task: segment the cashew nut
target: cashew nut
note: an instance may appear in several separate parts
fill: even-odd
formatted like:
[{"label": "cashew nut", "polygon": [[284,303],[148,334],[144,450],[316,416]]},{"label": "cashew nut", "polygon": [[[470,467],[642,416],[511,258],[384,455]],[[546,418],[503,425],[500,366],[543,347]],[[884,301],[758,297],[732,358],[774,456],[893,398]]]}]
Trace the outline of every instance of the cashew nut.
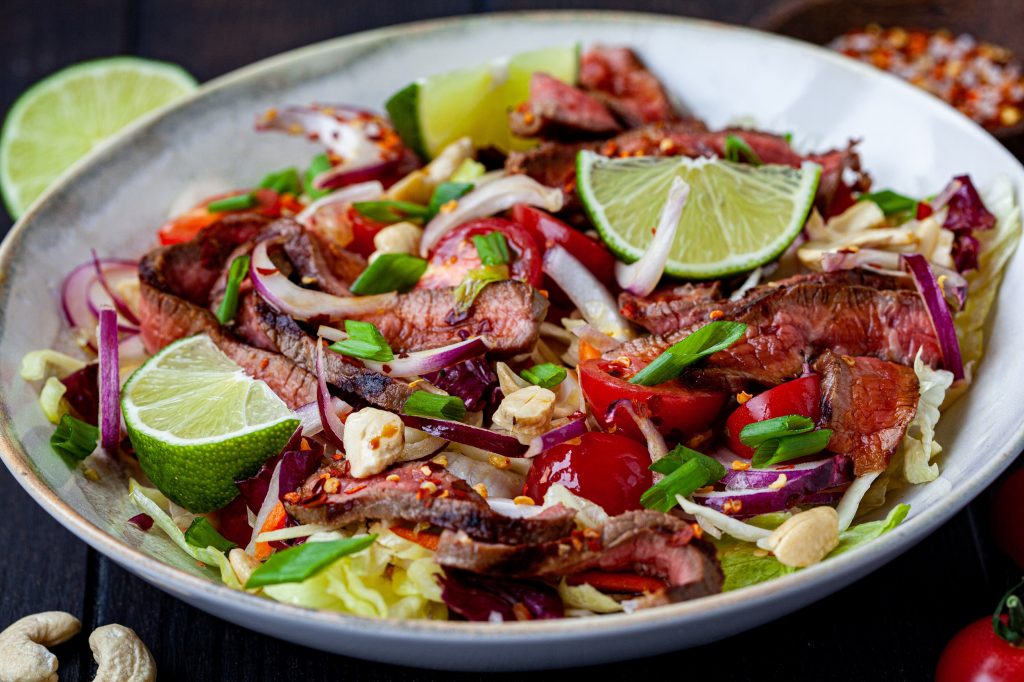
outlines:
[{"label": "cashew nut", "polygon": [[388,226],[380,230],[374,237],[374,245],[376,250],[373,255],[374,259],[380,253],[400,253],[413,254],[418,252],[419,246],[423,233],[423,229],[409,222],[400,222]]},{"label": "cashew nut", "polygon": [[528,444],[535,437],[544,433],[550,425],[555,406],[556,396],[551,390],[531,385],[506,395],[492,419],[492,423],[495,428],[511,432],[522,444]]},{"label": "cashew nut", "polygon": [[797,514],[791,517],[773,531],[763,544],[763,548],[772,551],[781,564],[792,567],[806,567],[819,562],[838,545],[838,515],[833,507],[821,506]]},{"label": "cashew nut", "polygon": [[89,637],[89,644],[98,665],[98,670],[93,682],[154,682],[156,678],[156,667],[153,657],[143,642],[132,629],[118,624],[110,624],[96,629]]},{"label": "cashew nut", "polygon": [[57,682],[58,659],[46,648],[63,643],[79,632],[81,625],[78,619],[66,612],[50,611],[27,616],[12,624],[0,634],[0,682]]}]

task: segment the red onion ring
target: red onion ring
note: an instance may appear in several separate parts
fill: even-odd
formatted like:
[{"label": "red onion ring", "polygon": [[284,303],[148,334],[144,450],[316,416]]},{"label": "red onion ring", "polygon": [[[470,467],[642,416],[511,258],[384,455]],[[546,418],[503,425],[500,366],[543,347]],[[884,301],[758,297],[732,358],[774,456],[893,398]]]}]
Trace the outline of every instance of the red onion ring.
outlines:
[{"label": "red onion ring", "polygon": [[572,301],[587,322],[599,331],[620,341],[625,341],[633,336],[629,322],[621,315],[616,301],[605,286],[595,276],[564,248],[554,245],[547,249],[543,258],[543,270],[562,290]]},{"label": "red onion ring", "polygon": [[115,452],[120,443],[121,420],[119,397],[120,384],[119,375],[119,349],[116,311],[110,308],[100,310],[98,326],[99,367],[98,372],[98,388],[100,396],[100,408],[99,413],[101,446],[110,453]]},{"label": "red onion ring", "polygon": [[962,380],[965,376],[959,343],[952,317],[942,291],[926,259],[919,254],[902,255],[902,261],[911,274],[928,312],[942,352],[944,368],[952,372],[955,380]]},{"label": "red onion ring", "polygon": [[116,311],[132,324],[136,326],[140,326],[140,320],[121,297],[113,291],[108,282],[103,268],[94,248],[91,251],[96,276],[103,289],[110,298]]},{"label": "red onion ring", "polygon": [[569,422],[532,439],[526,451],[521,456],[527,458],[532,458],[557,445],[581,436],[588,431],[585,415],[580,414],[571,418]]},{"label": "red onion ring", "polygon": [[324,437],[332,444],[344,452],[344,444],[343,440],[344,426],[340,418],[333,408],[333,401],[328,389],[325,370],[324,345],[318,337],[316,343],[317,349],[316,353],[315,372],[317,380],[317,406]]},{"label": "red onion ring", "polygon": [[509,457],[522,457],[527,448],[519,442],[517,438],[480,427],[473,426],[459,422],[441,419],[401,414],[402,421],[408,426],[449,441],[468,445]]},{"label": "red onion ring", "polygon": [[404,354],[386,363],[364,360],[363,364],[368,368],[388,376],[401,377],[414,377],[444,369],[463,361],[483,355],[487,352],[488,347],[481,337],[474,337],[463,341],[438,348]]},{"label": "red onion ring", "polygon": [[395,170],[400,160],[396,158],[383,161],[369,165],[354,168],[339,165],[331,168],[319,174],[313,178],[313,187],[319,190],[331,190],[366,183],[370,181],[378,181],[382,177]]},{"label": "red onion ring", "polygon": [[[297,408],[293,412],[300,421],[299,434],[303,437],[315,436],[323,431],[323,426],[319,411],[319,401],[315,400]],[[340,417],[352,412],[353,408],[338,397],[332,396],[330,405],[332,411]]]},{"label": "red onion ring", "polygon": [[343,189],[320,198],[310,204],[295,216],[295,220],[306,227],[311,227],[315,220],[316,213],[321,209],[329,205],[344,204],[360,201],[369,201],[379,198],[384,192],[383,185],[378,181],[373,181],[351,185]]}]

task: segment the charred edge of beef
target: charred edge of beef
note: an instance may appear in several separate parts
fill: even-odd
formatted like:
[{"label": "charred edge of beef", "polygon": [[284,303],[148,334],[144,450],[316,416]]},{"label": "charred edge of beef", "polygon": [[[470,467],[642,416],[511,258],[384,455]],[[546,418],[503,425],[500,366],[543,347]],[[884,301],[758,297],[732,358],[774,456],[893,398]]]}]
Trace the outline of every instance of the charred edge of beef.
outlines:
[{"label": "charred edge of beef", "polygon": [[618,132],[622,128],[605,105],[581,90],[543,73],[536,73],[531,77],[529,99],[511,110],[509,114],[509,126],[513,133],[522,137],[538,137],[552,139],[572,139],[605,136]]}]

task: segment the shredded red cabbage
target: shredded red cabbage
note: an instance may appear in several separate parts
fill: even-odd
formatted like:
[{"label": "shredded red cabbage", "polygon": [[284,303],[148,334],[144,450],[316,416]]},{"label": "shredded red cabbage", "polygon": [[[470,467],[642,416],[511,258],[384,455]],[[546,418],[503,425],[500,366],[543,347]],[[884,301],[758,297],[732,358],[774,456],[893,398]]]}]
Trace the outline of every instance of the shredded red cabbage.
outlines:
[{"label": "shredded red cabbage", "polygon": [[450,610],[471,621],[507,621],[561,618],[564,614],[564,606],[555,588],[543,582],[495,578],[447,568],[445,576],[439,578],[443,600]]},{"label": "shredded red cabbage", "polygon": [[467,410],[476,412],[483,409],[487,406],[488,398],[493,392],[492,388],[498,384],[498,377],[488,362],[480,358],[473,358],[423,376],[429,381],[449,394],[462,398],[466,406]]},{"label": "shredded red cabbage", "polygon": [[141,513],[128,519],[128,522],[136,526],[144,532],[149,531],[153,525],[154,521],[150,516],[144,513]]},{"label": "shredded red cabbage", "polygon": [[[297,489],[317,468],[323,455],[323,449],[314,442],[310,442],[310,449],[302,450],[288,450],[266,461],[258,472],[254,476],[235,482],[247,507],[254,513],[258,512],[265,500],[269,487],[271,477],[277,464],[281,461],[281,470],[279,476],[279,486],[280,496]],[[247,544],[249,539],[249,528],[246,530],[246,542],[240,544]]]},{"label": "shredded red cabbage", "polygon": [[65,399],[79,418],[94,426],[98,425],[99,401],[98,374],[98,363],[91,363],[60,380],[66,388]]},{"label": "shredded red cabbage", "polygon": [[962,272],[977,269],[978,261],[979,242],[973,234],[974,230],[987,230],[995,227],[996,217],[986,207],[968,175],[955,176],[948,188],[940,194],[949,196],[944,206],[948,209],[943,228],[953,231],[956,235],[953,250],[953,258],[958,271]]}]

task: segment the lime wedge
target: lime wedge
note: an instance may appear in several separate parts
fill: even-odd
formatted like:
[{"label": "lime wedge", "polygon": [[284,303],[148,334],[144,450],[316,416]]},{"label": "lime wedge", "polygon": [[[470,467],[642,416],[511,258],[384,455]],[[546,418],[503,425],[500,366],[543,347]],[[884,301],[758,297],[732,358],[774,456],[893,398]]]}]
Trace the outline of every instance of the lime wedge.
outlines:
[{"label": "lime wedge", "polygon": [[815,163],[805,163],[800,169],[777,165],[754,166],[707,158],[667,157],[609,158],[583,151],[577,157],[577,185],[583,204],[606,244],[624,261],[637,261],[650,242],[673,177],[682,177],[692,188],[665,268],[668,275],[694,279],[715,278],[750,270],[779,256],[800,232],[813,202],[821,170]]},{"label": "lime wedge", "polygon": [[172,343],[152,357],[130,377],[123,388],[121,405],[127,430],[143,470],[161,492],[177,504],[197,513],[219,509],[239,494],[233,481],[253,475],[266,459],[280,452],[300,423],[294,415],[264,382],[253,379],[217,348],[207,335],[198,335]]},{"label": "lime wedge", "polygon": [[0,191],[10,214],[16,218],[67,168],[101,142],[143,114],[183,96],[196,88],[196,81],[181,68],[170,64],[129,57],[118,57],[87,62],[69,67],[51,75],[33,86],[14,103],[0,134]]},{"label": "lime wedge", "polygon": [[542,49],[518,54],[510,58],[417,80],[391,96],[385,105],[397,131],[405,143],[428,160],[452,141],[465,136],[470,136],[477,148],[493,146],[505,151],[530,148],[533,142],[512,136],[507,124],[507,110],[529,98],[529,80],[534,72],[542,71],[567,83],[575,83],[578,77],[579,45],[571,45]]}]

